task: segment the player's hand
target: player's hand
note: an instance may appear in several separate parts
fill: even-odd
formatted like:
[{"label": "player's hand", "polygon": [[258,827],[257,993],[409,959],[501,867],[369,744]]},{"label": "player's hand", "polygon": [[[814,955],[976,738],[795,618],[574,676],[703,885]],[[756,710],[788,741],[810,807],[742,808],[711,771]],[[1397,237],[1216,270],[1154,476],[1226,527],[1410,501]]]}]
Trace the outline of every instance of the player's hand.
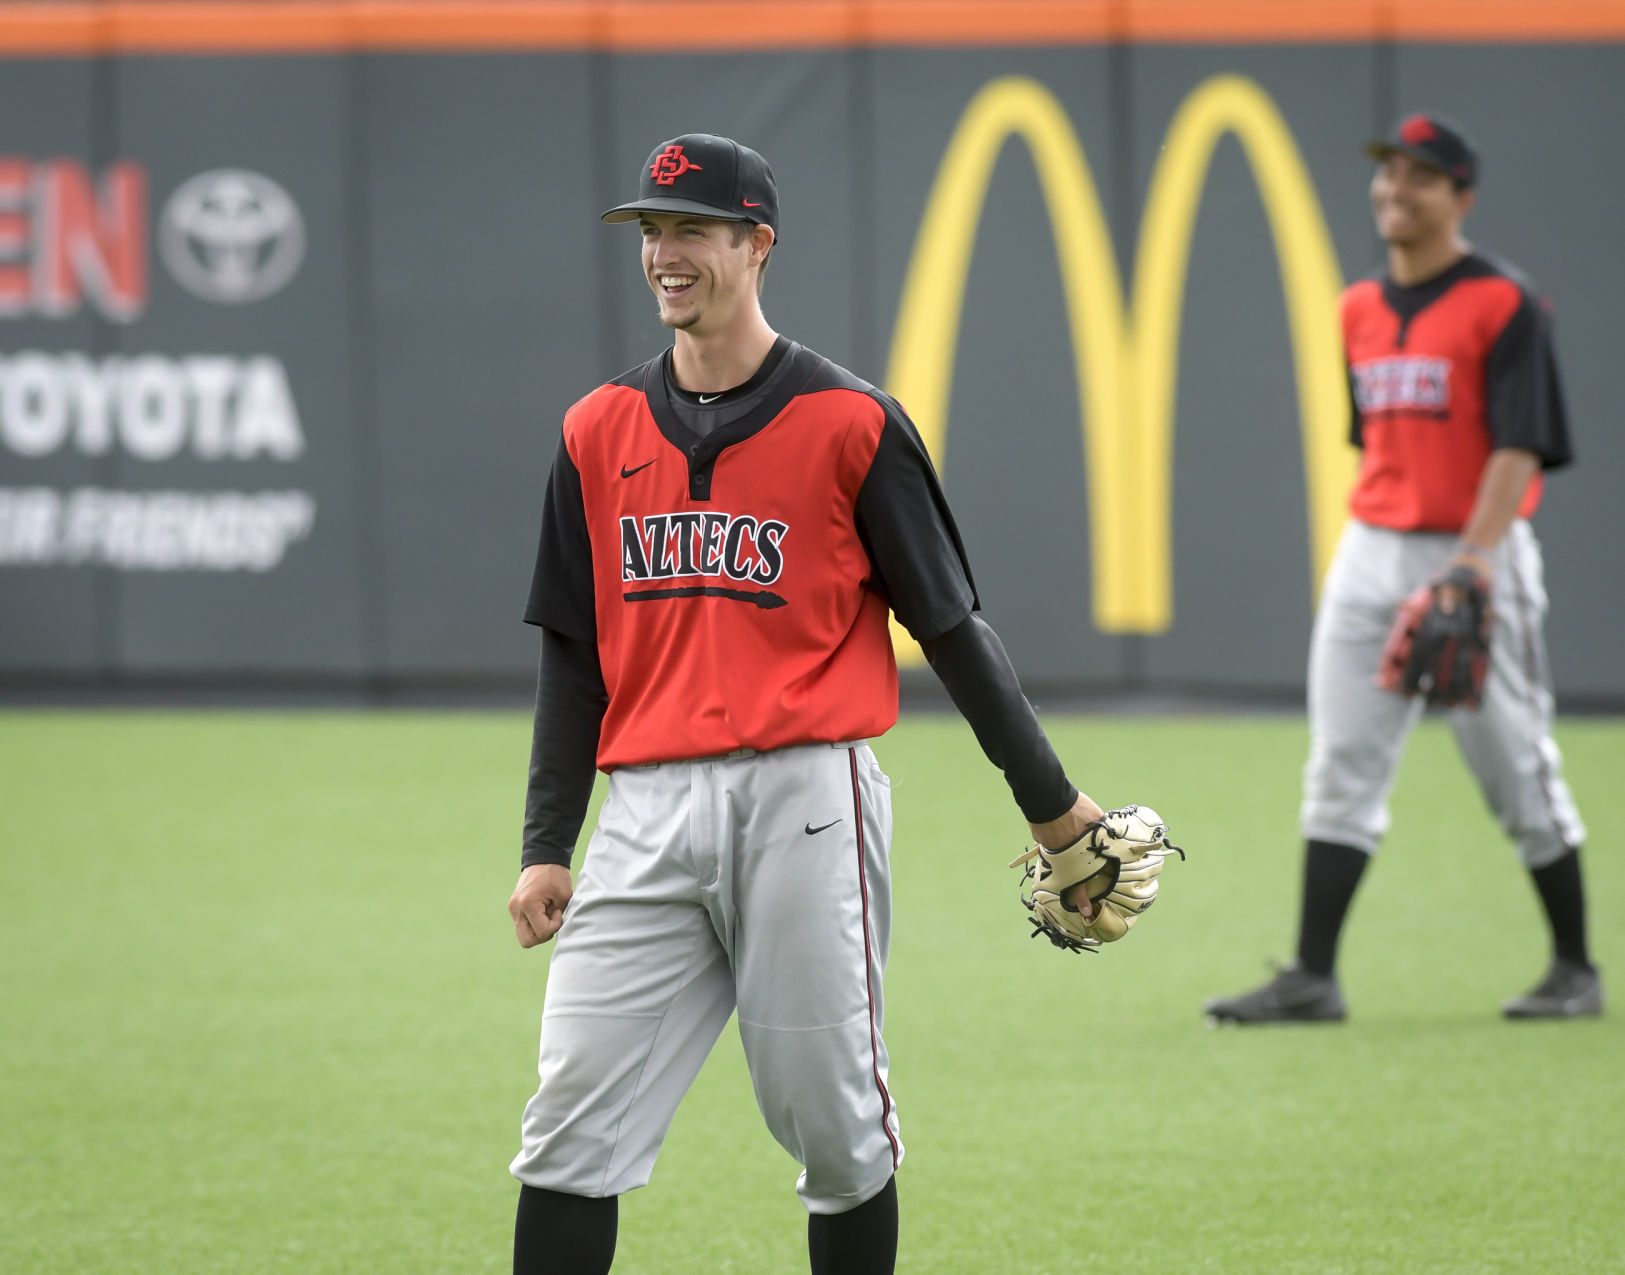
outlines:
[{"label": "player's hand", "polygon": [[1149,806],[1129,805],[1106,813],[1102,818],[1087,825],[1084,834],[1073,844],[1057,849],[1031,847],[1008,866],[1025,868],[1020,895],[1035,937],[1041,935],[1069,952],[1095,951],[1126,936],[1142,912],[1155,901],[1161,869],[1169,854],[1185,858],[1184,851],[1169,840],[1166,824]]},{"label": "player's hand", "polygon": [[1438,584],[1437,601],[1440,612],[1446,615],[1453,614],[1460,605],[1467,600],[1466,592],[1449,580],[1448,573],[1458,567],[1465,567],[1486,581],[1493,577],[1493,564],[1486,558],[1476,553],[1462,552],[1452,558],[1447,569],[1447,577]]},{"label": "player's hand", "polygon": [[562,924],[565,908],[572,896],[572,884],[568,868],[555,864],[536,864],[523,869],[507,907],[521,948],[530,948],[541,944],[553,937]]},{"label": "player's hand", "polygon": [[[1033,838],[1047,849],[1060,849],[1073,843],[1081,837],[1088,825],[1102,818],[1104,811],[1090,798],[1081,792],[1073,807],[1057,819],[1041,824],[1028,823]],[[1086,891],[1074,888],[1067,902],[1078,909],[1086,919],[1093,917],[1093,906]]]}]

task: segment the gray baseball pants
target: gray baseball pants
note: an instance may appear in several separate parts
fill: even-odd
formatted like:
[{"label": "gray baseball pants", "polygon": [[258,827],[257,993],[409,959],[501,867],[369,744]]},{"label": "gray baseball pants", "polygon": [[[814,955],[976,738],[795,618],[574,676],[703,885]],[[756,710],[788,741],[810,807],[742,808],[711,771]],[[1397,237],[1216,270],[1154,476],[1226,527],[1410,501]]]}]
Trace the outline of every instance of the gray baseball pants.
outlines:
[{"label": "gray baseball pants", "polygon": [[615,770],[552,956],[542,1018],[538,1090],[526,1107],[513,1175],[527,1185],[589,1197],[613,1196],[646,1184],[677,1107],[735,1008],[757,1103],[773,1136],[803,1167],[796,1188],[809,1212],[831,1214],[855,1209],[887,1184],[903,1155],[882,1030],[882,982],[890,931],[890,784],[866,743],[804,745],[767,752]]},{"label": "gray baseball pants", "polygon": [[[1389,825],[1388,799],[1407,736],[1423,710],[1422,700],[1379,689],[1375,681],[1386,636],[1404,597],[1443,571],[1457,542],[1455,536],[1389,530],[1349,521],[1326,579],[1311,643],[1307,692],[1312,745],[1305,769],[1301,827],[1304,838],[1348,845],[1374,854]],[[1491,664],[1481,707],[1448,711],[1458,745],[1493,813],[1516,846],[1523,864],[1532,869],[1547,865],[1584,840],[1585,830],[1562,774],[1560,753],[1552,738],[1553,698],[1542,629],[1547,606],[1540,547],[1527,521],[1518,520],[1493,554]]]}]

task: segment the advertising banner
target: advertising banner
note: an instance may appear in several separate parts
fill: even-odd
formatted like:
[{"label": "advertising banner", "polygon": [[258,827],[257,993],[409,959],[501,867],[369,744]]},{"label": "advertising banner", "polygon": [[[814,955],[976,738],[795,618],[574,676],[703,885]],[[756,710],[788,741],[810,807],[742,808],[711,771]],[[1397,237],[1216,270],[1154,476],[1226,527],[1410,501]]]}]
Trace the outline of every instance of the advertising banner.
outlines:
[{"label": "advertising banner", "polygon": [[[67,244],[96,245],[96,234],[68,221],[61,198],[36,198],[71,185],[81,197],[94,190],[92,169],[99,157],[97,122],[92,114],[101,71],[91,62],[23,62],[8,64],[0,78],[0,118],[6,121],[0,148],[0,668],[30,667],[88,674],[112,663],[115,632],[109,594],[95,569],[66,569],[53,565],[60,559],[62,509],[67,492],[109,486],[109,456],[66,444],[69,409],[64,382],[69,366],[86,371],[108,353],[111,322],[100,319],[95,303],[66,305],[68,291],[84,296]],[[102,292],[99,258],[81,249],[80,261],[94,262],[90,287]],[[126,168],[126,192],[134,174]]]},{"label": "advertising banner", "polygon": [[[277,671],[356,672],[363,668],[356,455],[351,406],[353,300],[348,273],[344,139],[344,69],[331,61],[222,62],[136,60],[87,68],[99,91],[85,93],[88,127],[78,146],[8,135],[0,182],[12,249],[0,282],[0,549],[7,599],[5,662],[34,668],[85,667],[77,642],[38,630],[20,595],[94,598],[90,667],[166,673]],[[43,64],[29,69],[74,78],[83,68]],[[15,110],[8,121],[32,121],[36,111]]]}]

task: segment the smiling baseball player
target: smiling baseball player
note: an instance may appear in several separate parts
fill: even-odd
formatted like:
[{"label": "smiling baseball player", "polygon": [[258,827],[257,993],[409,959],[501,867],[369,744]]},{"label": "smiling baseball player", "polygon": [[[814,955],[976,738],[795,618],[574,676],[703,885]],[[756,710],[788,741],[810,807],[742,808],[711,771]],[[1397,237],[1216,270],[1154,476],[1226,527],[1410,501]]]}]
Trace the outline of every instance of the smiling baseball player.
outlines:
[{"label": "smiling baseball player", "polygon": [[1460,750],[1532,879],[1550,930],[1553,952],[1547,972],[1530,991],[1503,1004],[1508,1018],[1571,1018],[1603,1011],[1602,981],[1588,954],[1580,848],[1586,834],[1552,738],[1553,697],[1542,629],[1547,604],[1540,547],[1528,522],[1542,496],[1542,471],[1569,464],[1572,453],[1546,306],[1519,271],[1466,242],[1461,227],[1475,200],[1479,160],[1459,126],[1440,116],[1418,112],[1366,148],[1376,165],[1369,192],[1376,226],[1388,249],[1385,274],[1353,284],[1342,296],[1340,318],[1351,388],[1353,441],[1364,449],[1347,525],[1325,582],[1311,642],[1308,701],[1311,735],[1301,814],[1305,858],[1297,958],[1261,987],[1206,1003],[1209,1018],[1230,1023],[1339,1022],[1347,1012],[1334,968],[1338,942],[1356,889],[1389,824],[1387,801],[1407,735],[1427,704],[1447,709]]},{"label": "smiling baseball player", "polygon": [[[603,215],[641,226],[643,270],[674,346],[581,399],[567,414],[543,504],[540,542],[526,619],[543,630],[520,881],[508,905],[520,943],[528,948],[557,935],[542,1020],[538,1090],[527,1106],[512,1172],[522,1183],[513,1247],[516,1274],[595,1275],[611,1268],[620,1194],[646,1183],[678,1103],[734,1010],[760,1110],[774,1137],[797,1161],[814,1275],[892,1272],[898,1233],[895,1173],[904,1153],[883,1033],[883,977],[890,933],[890,785],[866,742],[895,723],[899,698],[887,610],[909,629],[1009,786],[1037,841],[1051,850],[1078,843],[1103,812],[1070,783],[1022,694],[997,636],[975,614],[977,597],[958,534],[919,434],[894,400],[768,326],[757,298],[780,225],[776,183],[760,155],[726,138],[694,133],[660,144],[643,164],[640,197]],[[569,866],[597,766],[609,775],[608,795],[572,894]],[[1081,888],[1072,906],[1093,915]]]}]

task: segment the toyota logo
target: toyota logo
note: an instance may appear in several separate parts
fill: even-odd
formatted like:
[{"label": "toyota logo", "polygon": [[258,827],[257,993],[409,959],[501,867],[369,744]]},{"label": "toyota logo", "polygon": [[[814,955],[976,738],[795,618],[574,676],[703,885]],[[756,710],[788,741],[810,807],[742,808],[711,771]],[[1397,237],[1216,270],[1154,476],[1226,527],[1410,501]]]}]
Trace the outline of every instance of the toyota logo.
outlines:
[{"label": "toyota logo", "polygon": [[186,289],[207,300],[225,304],[242,304],[260,300],[280,290],[296,273],[304,252],[304,225],[298,207],[284,189],[263,175],[245,170],[221,168],[192,178],[175,191],[163,210],[159,240],[160,251],[171,274]]}]

